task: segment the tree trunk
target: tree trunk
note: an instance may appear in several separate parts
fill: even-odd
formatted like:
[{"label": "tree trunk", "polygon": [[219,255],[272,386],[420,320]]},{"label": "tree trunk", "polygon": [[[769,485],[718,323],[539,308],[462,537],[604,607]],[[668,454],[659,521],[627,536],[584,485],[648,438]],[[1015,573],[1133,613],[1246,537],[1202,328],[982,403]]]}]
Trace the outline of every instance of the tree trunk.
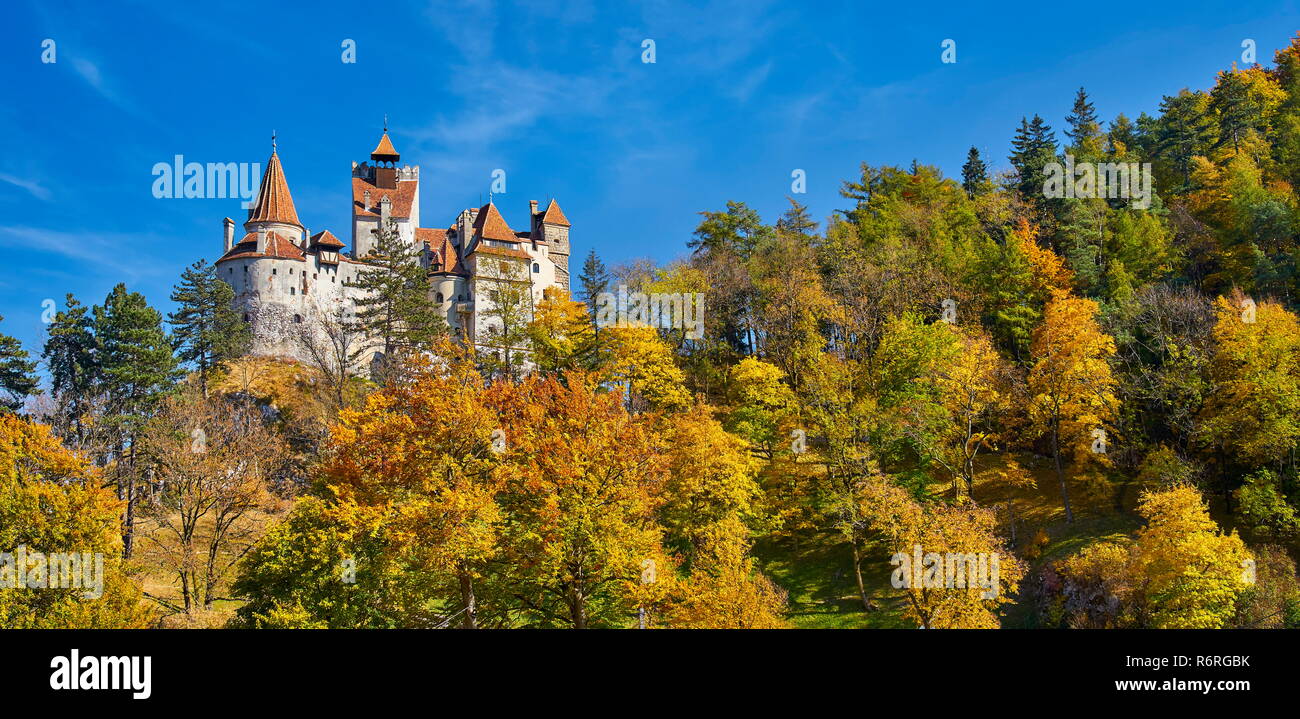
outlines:
[{"label": "tree trunk", "polygon": [[868,597],[865,588],[860,564],[861,558],[858,540],[855,534],[851,539],[852,548],[854,573],[861,602],[865,611],[870,611],[870,606]]},{"label": "tree trunk", "polygon": [[585,599],[581,591],[575,587],[571,586],[568,591],[568,602],[571,616],[571,620],[575,629],[585,629],[587,626],[587,620],[585,610]]},{"label": "tree trunk", "polygon": [[1059,443],[1059,419],[1053,421],[1052,435],[1053,451],[1056,471],[1063,499],[1067,523],[1073,523],[1073,517],[1065,478],[1061,461]]},{"label": "tree trunk", "polygon": [[128,463],[125,493],[126,506],[125,510],[123,540],[123,558],[128,560],[132,558],[133,548],[135,511],[136,501],[136,482],[134,461],[135,457],[135,449],[133,441],[130,451],[130,459]]},{"label": "tree trunk", "polygon": [[476,599],[471,578],[466,570],[463,567],[459,573],[459,581],[464,611],[462,622],[462,628],[469,629],[476,629]]}]

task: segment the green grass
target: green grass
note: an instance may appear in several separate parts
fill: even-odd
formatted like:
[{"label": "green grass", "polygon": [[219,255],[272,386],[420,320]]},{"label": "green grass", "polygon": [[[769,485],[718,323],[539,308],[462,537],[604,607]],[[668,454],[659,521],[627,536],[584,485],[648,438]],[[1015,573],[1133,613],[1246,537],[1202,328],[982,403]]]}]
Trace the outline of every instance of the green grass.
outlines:
[{"label": "green grass", "polygon": [[[883,549],[867,548],[863,565],[864,585],[875,610],[865,611],[854,580],[850,547],[837,534],[821,533],[801,536],[797,548],[791,540],[762,540],[752,549],[763,571],[788,593],[788,619],[795,628],[901,628],[915,626],[903,617],[905,591],[893,588],[889,582],[892,568]],[[1131,511],[1136,492],[1125,491],[1124,511],[1115,510],[1116,488],[1090,497],[1077,482],[1069,482],[1074,522],[1066,522],[1060,489],[1051,461],[1040,457],[1024,456],[1017,458],[1036,480],[1035,486],[1012,487],[977,481],[974,494],[980,505],[998,508],[1008,534],[1011,513],[1016,517],[1016,550],[1034,571],[1049,562],[1069,556],[1097,541],[1118,540],[1130,536],[1142,523]],[[1027,596],[1028,582],[1024,582],[1015,602],[1003,608],[1003,627],[1033,627],[1036,622],[1036,612]],[[1024,557],[1033,537],[1041,530],[1050,540],[1035,557]],[[935,481],[929,489],[938,496],[947,496],[951,490],[948,481]],[[984,470],[994,469],[999,459],[995,458]]]}]

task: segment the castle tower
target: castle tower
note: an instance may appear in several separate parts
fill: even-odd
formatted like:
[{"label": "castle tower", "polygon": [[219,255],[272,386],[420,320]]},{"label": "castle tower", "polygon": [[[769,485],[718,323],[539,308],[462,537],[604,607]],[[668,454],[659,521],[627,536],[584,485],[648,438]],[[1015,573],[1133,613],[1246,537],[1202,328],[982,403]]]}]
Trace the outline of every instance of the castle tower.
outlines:
[{"label": "castle tower", "polygon": [[542,238],[548,247],[549,255],[555,266],[555,283],[568,291],[570,287],[569,262],[570,249],[569,236],[570,224],[557,202],[553,198],[539,220]]},{"label": "castle tower", "polygon": [[400,154],[394,147],[385,123],[384,130],[376,147],[370,154],[370,163],[352,163],[353,213],[352,249],[354,258],[362,258],[371,251],[377,238],[375,234],[391,220],[397,226],[399,234],[410,243],[417,243],[416,230],[419,226],[419,166],[399,166]]},{"label": "castle tower", "polygon": [[304,246],[304,229],[299,220],[273,138],[273,150],[264,172],[254,205],[250,208],[247,220],[244,225],[246,232],[253,233],[275,232],[287,237],[299,247]]}]

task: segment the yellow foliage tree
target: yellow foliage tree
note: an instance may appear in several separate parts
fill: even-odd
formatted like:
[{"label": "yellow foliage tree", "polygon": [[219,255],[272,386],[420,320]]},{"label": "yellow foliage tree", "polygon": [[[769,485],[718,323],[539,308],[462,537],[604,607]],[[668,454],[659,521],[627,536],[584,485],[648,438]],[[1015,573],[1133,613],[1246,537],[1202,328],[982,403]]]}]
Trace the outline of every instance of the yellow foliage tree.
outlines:
[{"label": "yellow foliage tree", "polygon": [[1113,339],[1102,332],[1096,320],[1097,302],[1056,291],[1045,309],[1043,320],[1035,330],[1031,346],[1032,366],[1028,376],[1029,416],[1037,435],[1050,437],[1057,478],[1060,486],[1067,522],[1074,522],[1062,459],[1063,452],[1070,452],[1077,466],[1092,462],[1105,464],[1106,432],[1114,422],[1118,412],[1117,384],[1108,361],[1116,352]]},{"label": "yellow foliage tree", "polygon": [[[0,413],[0,551],[6,555],[0,558],[0,628],[143,628],[154,625],[156,613],[141,601],[142,591],[122,561],[121,516],[124,504],[104,485],[98,471],[84,458],[63,448],[46,425],[30,422],[9,413]],[[69,563],[58,563],[57,573],[50,554],[77,555],[82,560],[79,573]],[[19,576],[27,580],[19,587]]]},{"label": "yellow foliage tree", "polygon": [[882,535],[896,568],[894,574],[895,585],[903,584],[908,603],[906,614],[925,628],[999,628],[998,607],[1010,601],[1026,571],[1023,563],[1012,554],[996,532],[997,520],[993,510],[966,504],[919,503],[909,491],[878,475],[865,481],[860,494],[860,512],[870,527]]}]

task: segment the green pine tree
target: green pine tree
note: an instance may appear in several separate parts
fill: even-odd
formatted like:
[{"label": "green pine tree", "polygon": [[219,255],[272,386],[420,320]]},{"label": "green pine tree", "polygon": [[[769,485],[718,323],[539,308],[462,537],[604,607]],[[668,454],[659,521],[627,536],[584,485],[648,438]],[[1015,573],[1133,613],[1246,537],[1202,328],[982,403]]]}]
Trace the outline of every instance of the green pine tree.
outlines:
[{"label": "green pine tree", "polygon": [[967,159],[962,168],[962,185],[969,197],[973,198],[989,189],[989,183],[986,165],[982,159],[977,148],[973,145],[968,152]]},{"label": "green pine tree", "polygon": [[1013,151],[1009,158],[1011,163],[1017,174],[1016,188],[1026,202],[1041,207],[1046,207],[1046,199],[1043,194],[1046,175],[1046,165],[1057,161],[1057,147],[1053,130],[1036,114],[1030,122],[1023,119],[1012,141]]},{"label": "green pine tree", "polygon": [[206,398],[208,376],[212,369],[225,361],[240,356],[246,352],[251,342],[251,331],[233,307],[234,292],[230,285],[217,277],[216,268],[201,259],[185,270],[171,295],[171,300],[179,305],[177,311],[168,315],[168,322],[173,327],[172,341],[180,361],[193,364],[198,373],[202,393]]},{"label": "green pine tree", "polygon": [[358,272],[356,279],[345,282],[345,286],[363,291],[355,302],[355,328],[363,332],[380,346],[384,359],[377,371],[386,378],[389,368],[395,368],[399,355],[427,351],[438,337],[447,331],[446,319],[439,314],[430,298],[431,287],[427,270],[421,262],[421,249],[402,238],[395,223],[391,222],[380,230],[371,252],[362,258],[365,264]]},{"label": "green pine tree", "polygon": [[41,353],[50,373],[52,396],[55,402],[56,428],[66,439],[70,436],[78,447],[83,439],[83,420],[96,393],[99,376],[99,360],[97,355],[93,321],[89,307],[82,305],[70,292],[66,297],[66,309],[57,312],[47,329],[47,339]]},{"label": "green pine tree", "polygon": [[1080,87],[1074,101],[1071,114],[1065,116],[1069,127],[1065,134],[1072,140],[1073,147],[1082,152],[1086,156],[1091,157],[1101,150],[1101,127],[1094,106],[1090,101],[1084,88]]},{"label": "green pine tree", "polygon": [[111,435],[109,443],[116,460],[113,470],[120,498],[126,502],[123,539],[125,557],[130,559],[133,549],[137,475],[136,438],[178,376],[176,359],[163,328],[161,313],[148,305],[142,294],[128,291],[124,284],[117,284],[107,297],[103,306],[94,306],[93,313],[103,390],[107,400],[104,422]]},{"label": "green pine tree", "polygon": [[38,381],[34,375],[36,363],[28,359],[28,354],[17,339],[0,333],[0,389],[7,393],[8,398],[0,401],[0,407],[13,413],[22,408],[26,398],[37,390]]}]

